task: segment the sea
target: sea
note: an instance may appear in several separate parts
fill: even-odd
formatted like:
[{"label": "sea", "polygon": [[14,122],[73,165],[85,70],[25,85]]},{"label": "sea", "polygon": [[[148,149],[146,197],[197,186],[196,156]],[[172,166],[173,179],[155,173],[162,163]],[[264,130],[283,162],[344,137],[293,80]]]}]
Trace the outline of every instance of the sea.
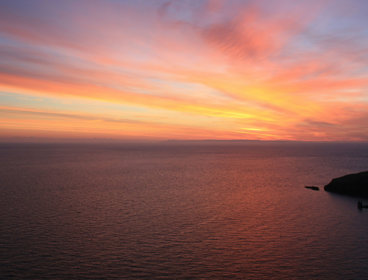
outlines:
[{"label": "sea", "polygon": [[[352,173],[368,170],[368,143],[242,142],[211,141],[187,142],[169,141],[153,143],[0,143],[0,279],[368,279],[368,209],[358,210],[357,202],[360,198],[328,193],[322,189],[333,178]],[[320,191],[305,189],[306,185],[320,186]]]}]

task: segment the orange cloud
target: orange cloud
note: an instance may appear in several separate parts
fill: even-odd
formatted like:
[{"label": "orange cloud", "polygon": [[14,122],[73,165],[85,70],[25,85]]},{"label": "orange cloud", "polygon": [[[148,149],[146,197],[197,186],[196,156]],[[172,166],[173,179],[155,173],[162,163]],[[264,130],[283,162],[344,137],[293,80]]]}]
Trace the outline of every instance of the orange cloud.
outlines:
[{"label": "orange cloud", "polygon": [[[13,100],[18,106],[2,108],[8,117],[2,117],[1,128],[13,133],[17,128],[27,134],[31,128],[37,131],[63,131],[67,133],[103,134],[121,137],[214,138],[261,139],[350,140],[365,139],[366,106],[358,103],[367,103],[368,73],[365,66],[368,60],[366,53],[368,42],[364,33],[360,37],[334,31],[331,26],[322,26],[332,13],[328,1],[320,4],[316,1],[296,5],[284,0],[277,6],[261,1],[234,2],[230,5],[228,1],[209,1],[203,4],[177,1],[138,4],[132,3],[105,3],[97,1],[95,6],[82,1],[74,4],[57,4],[61,7],[48,7],[51,17],[42,16],[9,8],[0,9],[0,30],[4,39],[0,46],[0,92],[27,93],[31,97],[50,97],[71,102],[76,98],[124,105],[150,111],[143,116],[131,115],[125,124],[124,112],[113,111],[105,118],[106,111],[72,114],[64,109],[59,112],[27,111],[27,103]],[[20,118],[33,117],[17,125],[16,114]],[[69,121],[78,118],[78,126]],[[55,12],[58,16],[50,20]],[[124,133],[120,130],[124,122]]]}]

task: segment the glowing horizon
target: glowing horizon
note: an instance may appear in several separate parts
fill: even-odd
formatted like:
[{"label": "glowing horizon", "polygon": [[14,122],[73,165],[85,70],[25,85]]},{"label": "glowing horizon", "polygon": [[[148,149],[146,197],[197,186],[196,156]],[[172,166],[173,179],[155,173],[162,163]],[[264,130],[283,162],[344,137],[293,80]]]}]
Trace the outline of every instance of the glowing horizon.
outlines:
[{"label": "glowing horizon", "polygon": [[219,0],[199,1],[181,0],[133,1],[50,1],[35,0],[31,1],[0,1],[0,138],[26,137],[143,139],[233,139],[333,141],[368,141],[368,17],[368,4],[363,1],[328,0],[324,1],[223,1]]}]

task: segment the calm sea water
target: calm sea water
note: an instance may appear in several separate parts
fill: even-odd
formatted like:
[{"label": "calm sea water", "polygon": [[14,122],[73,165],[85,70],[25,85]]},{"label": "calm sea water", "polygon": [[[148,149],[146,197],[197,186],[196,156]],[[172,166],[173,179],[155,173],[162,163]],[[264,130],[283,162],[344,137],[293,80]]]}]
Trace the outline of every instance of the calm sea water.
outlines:
[{"label": "calm sea water", "polygon": [[368,144],[269,144],[221,145],[214,143],[206,145],[191,145],[171,144],[163,145],[69,144],[0,144],[0,279],[368,279],[368,211],[359,211],[356,206],[358,199],[304,189],[305,185],[325,185],[334,177],[353,172],[368,170]]}]

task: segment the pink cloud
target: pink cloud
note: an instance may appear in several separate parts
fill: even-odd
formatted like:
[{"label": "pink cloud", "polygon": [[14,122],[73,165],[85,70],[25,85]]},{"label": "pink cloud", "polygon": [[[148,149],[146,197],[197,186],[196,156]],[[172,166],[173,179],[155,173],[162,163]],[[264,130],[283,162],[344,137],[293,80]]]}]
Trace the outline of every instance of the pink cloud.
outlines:
[{"label": "pink cloud", "polygon": [[[349,132],[355,135],[366,119],[365,106],[359,107],[354,100],[358,98],[364,99],[368,85],[368,74],[366,69],[368,40],[344,34],[329,35],[327,26],[325,34],[317,34],[313,25],[325,12],[325,3],[307,2],[297,5],[284,1],[274,11],[262,1],[238,2],[232,6],[226,1],[213,0],[201,5],[183,1],[168,1],[156,6],[152,2],[144,5],[106,3],[97,1],[91,6],[88,1],[75,3],[72,10],[61,10],[58,15],[62,20],[49,22],[48,18],[39,18],[4,9],[0,11],[0,30],[8,43],[0,46],[0,91],[21,91],[33,95],[56,96],[66,98],[79,97],[183,113],[187,115],[214,119],[213,126],[207,129],[208,121],[201,128],[209,135],[214,130],[224,137],[240,137],[302,139],[328,139],[350,139]],[[188,132],[193,124],[188,122],[187,126]],[[339,131],[338,126],[343,127],[345,132]],[[305,133],[306,127],[311,133]]]}]

